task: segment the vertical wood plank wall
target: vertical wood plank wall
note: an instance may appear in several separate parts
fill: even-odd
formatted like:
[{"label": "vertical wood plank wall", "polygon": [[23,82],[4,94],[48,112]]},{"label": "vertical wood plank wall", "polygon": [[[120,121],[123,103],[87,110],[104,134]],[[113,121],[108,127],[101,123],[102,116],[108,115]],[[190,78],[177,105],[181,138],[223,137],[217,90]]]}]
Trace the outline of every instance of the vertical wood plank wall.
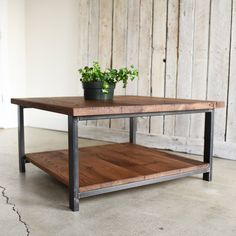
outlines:
[{"label": "vertical wood plank wall", "polygon": [[[115,94],[158,96],[165,97],[222,100],[226,103],[225,109],[216,111],[215,144],[215,155],[236,159],[236,59],[236,0],[80,0],[80,10],[79,26],[80,24],[79,46],[80,56],[78,66],[91,65],[94,60],[98,60],[103,68],[135,65],[139,71],[139,80],[129,83],[125,90],[120,84],[116,87]],[[204,115],[195,115],[187,116],[143,117],[138,119],[138,131],[145,144],[175,150],[197,153],[202,152],[202,145],[204,125]],[[122,135],[129,127],[126,119],[87,122],[87,131],[82,131],[82,136],[119,141],[123,141]],[[102,130],[108,134],[96,134],[96,130]],[[109,138],[109,131],[111,135],[118,136]],[[150,137],[154,137],[154,142],[150,141]]]}]

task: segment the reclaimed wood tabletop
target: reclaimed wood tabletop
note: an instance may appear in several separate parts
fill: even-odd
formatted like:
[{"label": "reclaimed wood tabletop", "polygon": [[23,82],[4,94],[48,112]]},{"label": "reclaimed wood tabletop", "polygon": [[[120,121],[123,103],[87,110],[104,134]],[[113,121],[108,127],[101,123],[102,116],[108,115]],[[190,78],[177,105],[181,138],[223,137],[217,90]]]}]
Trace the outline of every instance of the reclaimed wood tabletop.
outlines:
[{"label": "reclaimed wood tabletop", "polygon": [[33,108],[60,113],[68,115],[79,116],[89,116],[106,115],[144,113],[166,112],[175,111],[182,111],[199,110],[212,109],[224,107],[224,102],[187,99],[163,98],[159,97],[139,96],[116,96],[111,100],[104,101],[90,100],[86,100],[82,97],[49,97],[27,98],[12,98],[11,101],[14,105],[15,104],[22,106],[26,108]]}]

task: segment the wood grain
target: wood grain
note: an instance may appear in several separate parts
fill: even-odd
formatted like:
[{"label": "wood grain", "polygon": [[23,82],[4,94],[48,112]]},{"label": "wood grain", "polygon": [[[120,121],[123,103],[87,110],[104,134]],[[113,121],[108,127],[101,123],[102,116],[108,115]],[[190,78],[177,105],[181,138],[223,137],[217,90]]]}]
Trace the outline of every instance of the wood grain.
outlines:
[{"label": "wood grain", "polygon": [[[99,0],[90,0],[89,3],[89,17],[88,36],[88,64],[90,67],[93,63],[93,61],[98,61],[98,56],[99,56],[98,52],[99,48],[99,2],[100,4]],[[95,120],[90,120],[92,121],[87,121],[87,126],[95,126],[97,125],[97,121]]]},{"label": "wood grain", "polygon": [[[145,96],[149,96],[151,91],[151,77],[152,55],[152,28],[153,6],[153,1],[151,0],[147,0],[143,1],[144,0],[140,1],[140,18],[139,45],[139,52],[138,56],[139,64],[138,71],[139,69],[138,91],[138,95]],[[141,117],[139,118],[138,119],[138,126],[137,128],[140,132],[147,133],[149,132],[149,118],[147,117]]]},{"label": "wood grain", "polygon": [[[152,93],[151,91],[152,96],[164,97],[165,93],[165,73],[166,65],[165,61],[166,53],[166,40],[167,32],[166,28],[167,18],[167,0],[161,0],[157,1],[154,1],[153,24],[153,35],[152,68],[151,75],[152,79],[151,81]],[[150,117],[150,132],[157,134],[163,134],[163,117]]]},{"label": "wood grain", "polygon": [[[209,64],[208,83],[208,88],[207,99],[219,99],[226,102],[227,100],[228,81],[229,65],[229,49],[230,45],[231,13],[232,7],[231,5],[232,1],[212,1],[211,16],[210,42]],[[226,108],[222,111],[218,112],[216,110],[215,119],[215,140],[225,141],[226,114]]]},{"label": "wood grain", "polygon": [[[167,25],[167,29],[166,62],[166,66],[165,87],[165,97],[169,97],[174,98],[176,97],[177,73],[178,62],[179,34],[179,1],[173,0],[169,0],[168,3],[168,13],[167,18],[168,16]],[[169,136],[173,136],[174,135],[175,127],[175,117],[171,116],[165,116],[164,121],[164,134]]]},{"label": "wood grain", "polygon": [[15,104],[30,108],[35,108],[69,115],[78,116],[110,115],[115,114],[152,113],[150,112],[182,111],[208,109],[213,109],[217,108],[224,107],[224,102],[209,101],[205,101],[188,99],[181,99],[163,98],[143,96],[115,96],[113,100],[109,101],[83,100],[85,99],[82,97],[64,97],[30,98],[25,98],[11,99],[11,103]]},{"label": "wood grain", "polygon": [[[88,39],[89,34],[83,32],[89,32],[89,21],[90,15],[89,10],[90,12],[89,4],[89,0],[79,0],[78,3],[79,4],[78,9],[79,12],[78,17],[79,24],[78,37],[78,49],[80,57],[79,55],[78,59],[78,68],[82,68],[87,65],[88,65],[88,55],[89,41],[89,37]],[[83,89],[81,84],[79,80],[78,93],[78,95],[83,95]],[[79,124],[83,125],[86,125],[86,121],[84,121]],[[78,81],[80,77],[78,74]]]},{"label": "wood grain", "polygon": [[[199,0],[195,2],[195,18],[194,31],[193,54],[192,77],[192,91],[191,97],[194,99],[206,99],[207,91],[206,93],[207,87],[207,69],[208,61],[209,35],[210,1],[211,0]],[[203,138],[204,130],[204,114],[195,114],[191,115],[190,124],[190,136],[194,138]]]},{"label": "wood grain", "polygon": [[[128,0],[128,12],[127,33],[127,66],[135,65],[135,68],[138,68],[138,62],[139,42],[139,30],[140,10],[140,1],[134,0]],[[131,82],[128,83],[126,89],[126,95],[137,95],[138,85],[138,80],[136,79]]]},{"label": "wood grain", "polygon": [[[102,68],[104,69],[111,68],[112,64],[112,44],[113,38],[112,40],[113,19],[113,1],[109,0],[100,0],[99,25],[99,62]],[[110,119],[106,120],[105,119],[103,120],[98,120],[97,122],[97,126],[102,127],[109,127],[110,123]]]},{"label": "wood grain", "polygon": [[[113,23],[113,46],[112,63],[112,67],[115,68],[121,68],[126,66],[127,48],[127,11],[128,1],[118,0],[114,0],[114,5],[113,12],[114,10]],[[117,129],[124,129],[125,127],[125,123],[124,119],[118,119],[114,120],[111,120],[111,127]],[[125,95],[125,90],[123,86],[122,82],[120,82],[116,84],[116,88],[114,92],[115,95]]]},{"label": "wood grain", "polygon": [[[80,193],[86,191],[139,181],[143,180],[156,178],[164,176],[168,176],[180,173],[186,173],[195,170],[207,169],[209,165],[202,162],[185,158],[160,151],[156,149],[125,143],[121,144],[112,144],[100,146],[81,148],[79,154]],[[29,154],[26,155],[27,160],[29,161],[54,177],[61,182],[68,186],[68,154],[67,150],[60,150],[58,151],[54,151]]]},{"label": "wood grain", "polygon": [[[177,98],[191,98],[192,82],[192,58],[193,50],[194,28],[194,0],[185,0],[180,1],[180,5],[179,28],[179,59],[178,63],[177,86]],[[186,115],[176,116],[176,120],[175,133],[176,136],[185,137],[189,136],[190,120],[190,116]]]},{"label": "wood grain", "polygon": [[[89,9],[90,11],[89,4],[89,0],[79,0],[79,6],[78,8],[79,12],[78,16],[79,16],[78,22],[79,20],[79,27],[78,44],[78,48],[80,56],[78,59],[78,68],[81,68],[87,65],[88,63],[88,41],[89,43],[88,33],[83,33],[89,31]],[[81,85],[79,88],[80,90],[80,94],[83,94],[83,90]]]},{"label": "wood grain", "polygon": [[[139,30],[140,10],[140,1],[134,0],[128,0],[128,4],[127,35],[127,65],[128,67],[134,64],[135,68],[138,68],[139,42]],[[127,85],[125,92],[126,95],[137,95],[138,91],[138,79],[129,82]],[[129,120],[125,118],[125,129],[128,130],[129,128]]]}]

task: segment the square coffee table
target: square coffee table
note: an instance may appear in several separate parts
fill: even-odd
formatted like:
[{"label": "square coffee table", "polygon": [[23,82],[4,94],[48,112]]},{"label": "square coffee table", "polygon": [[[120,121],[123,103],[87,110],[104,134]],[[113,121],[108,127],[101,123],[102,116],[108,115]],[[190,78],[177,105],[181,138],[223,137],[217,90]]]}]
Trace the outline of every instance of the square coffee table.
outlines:
[{"label": "square coffee table", "polygon": [[[101,194],[114,191],[136,187],[203,173],[203,179],[207,181],[212,181],[212,166],[214,115],[214,109],[224,107],[223,102],[165,98],[138,96],[115,96],[113,100],[109,101],[92,101],[86,100],[82,97],[51,97],[29,98],[14,98],[10,101],[18,106],[18,123],[19,127],[18,131],[19,147],[19,168],[20,172],[25,172],[25,164],[29,162],[35,165],[64,184],[69,187],[69,205],[72,211],[78,211],[80,198]],[[199,161],[164,152],[154,148],[149,148],[136,144],[137,117],[144,116],[176,115],[181,114],[190,114],[192,113],[205,113],[204,150],[203,161]],[[24,128],[24,108],[34,108],[64,114],[68,116],[68,150],[63,150],[35,153],[25,153]],[[117,118],[129,118],[130,122],[129,143],[111,144],[101,146],[78,148],[78,122],[82,120],[114,119]]]}]

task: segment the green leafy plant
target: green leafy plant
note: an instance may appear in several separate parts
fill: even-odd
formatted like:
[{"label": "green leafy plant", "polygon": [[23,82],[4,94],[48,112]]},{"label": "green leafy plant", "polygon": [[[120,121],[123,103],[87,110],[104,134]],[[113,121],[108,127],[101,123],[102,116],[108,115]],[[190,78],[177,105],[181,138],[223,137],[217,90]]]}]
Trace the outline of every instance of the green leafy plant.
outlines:
[{"label": "green leafy plant", "polygon": [[129,68],[125,67],[126,68],[114,69],[108,69],[104,71],[102,71],[100,66],[98,62],[93,62],[93,66],[91,67],[85,66],[85,67],[78,70],[81,75],[81,77],[80,81],[86,83],[91,82],[95,82],[100,81],[102,84],[102,92],[106,95],[111,84],[115,84],[121,81],[123,82],[123,88],[125,88],[126,87],[129,80],[133,81],[138,75],[138,73],[137,69],[135,69],[133,65]]}]

